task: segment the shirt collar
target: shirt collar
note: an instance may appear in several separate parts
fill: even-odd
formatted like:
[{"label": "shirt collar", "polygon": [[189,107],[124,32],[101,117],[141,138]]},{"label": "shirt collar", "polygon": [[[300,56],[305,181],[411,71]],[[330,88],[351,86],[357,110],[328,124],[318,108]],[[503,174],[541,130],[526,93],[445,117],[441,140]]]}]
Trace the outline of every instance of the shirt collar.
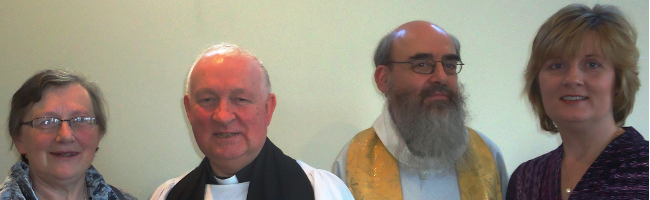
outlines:
[{"label": "shirt collar", "polygon": [[[405,143],[399,135],[395,124],[390,114],[388,106],[388,102],[386,102],[382,112],[373,125],[374,130],[388,151],[395,157],[410,155],[411,154]],[[405,150],[397,151],[403,148]],[[403,155],[398,155],[400,153]]]},{"label": "shirt collar", "polygon": [[236,175],[233,175],[232,177],[225,179],[221,179],[215,176],[215,178],[219,185],[223,185],[238,184],[239,182],[239,181]]}]

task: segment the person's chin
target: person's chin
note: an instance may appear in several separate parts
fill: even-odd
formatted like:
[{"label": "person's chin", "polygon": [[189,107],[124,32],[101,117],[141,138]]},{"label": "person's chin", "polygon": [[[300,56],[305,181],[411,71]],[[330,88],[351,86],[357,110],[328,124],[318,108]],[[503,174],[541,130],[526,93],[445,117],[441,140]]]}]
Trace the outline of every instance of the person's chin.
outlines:
[{"label": "person's chin", "polygon": [[213,151],[212,156],[208,157],[211,159],[222,160],[235,160],[245,156],[246,152],[247,152],[246,149],[241,146],[236,146],[238,147],[217,149]]},{"label": "person's chin", "polygon": [[582,123],[589,122],[591,118],[589,113],[585,112],[581,112],[577,113],[562,113],[561,115],[554,117],[556,119],[551,118],[555,123],[562,124],[569,124]]}]

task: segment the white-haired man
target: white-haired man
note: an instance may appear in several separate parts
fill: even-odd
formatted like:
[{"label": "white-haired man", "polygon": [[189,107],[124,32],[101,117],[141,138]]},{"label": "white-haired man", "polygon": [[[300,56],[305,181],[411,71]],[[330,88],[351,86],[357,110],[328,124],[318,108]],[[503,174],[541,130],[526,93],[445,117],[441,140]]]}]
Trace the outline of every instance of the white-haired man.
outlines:
[{"label": "white-haired man", "polygon": [[151,200],[172,199],[176,200],[201,199],[352,199],[351,194],[342,181],[328,171],[316,169],[299,160],[295,160],[286,155],[267,138],[267,127],[270,123],[276,104],[276,97],[271,91],[269,78],[262,64],[254,55],[236,45],[222,44],[213,46],[200,55],[188,74],[184,106],[198,146],[205,156],[200,165],[189,173],[168,181],[161,185],[152,195]]}]

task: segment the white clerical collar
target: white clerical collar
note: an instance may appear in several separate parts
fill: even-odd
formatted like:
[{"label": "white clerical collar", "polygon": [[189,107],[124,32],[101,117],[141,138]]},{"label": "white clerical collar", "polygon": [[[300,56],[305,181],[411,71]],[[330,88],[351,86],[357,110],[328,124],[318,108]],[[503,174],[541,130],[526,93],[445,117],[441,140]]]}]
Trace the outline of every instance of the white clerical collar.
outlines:
[{"label": "white clerical collar", "polygon": [[[230,184],[222,185],[217,185],[207,184],[204,199],[209,200],[246,200],[248,192],[249,184],[251,182],[245,182],[243,183]],[[232,179],[230,178],[225,180]]]},{"label": "white clerical collar", "polygon": [[238,184],[239,182],[236,176],[237,175],[233,175],[232,177],[225,179],[221,179],[215,176],[216,181],[221,185],[227,185],[234,184]]},{"label": "white clerical collar", "polygon": [[[400,147],[404,148],[406,145],[405,143],[398,134],[398,131],[394,122],[390,114],[387,101],[382,112],[375,122],[374,121],[373,127],[376,133],[386,148],[393,156],[397,158],[405,155],[397,155]],[[410,149],[409,151],[407,147],[405,150],[400,151],[401,154],[410,154]]]}]

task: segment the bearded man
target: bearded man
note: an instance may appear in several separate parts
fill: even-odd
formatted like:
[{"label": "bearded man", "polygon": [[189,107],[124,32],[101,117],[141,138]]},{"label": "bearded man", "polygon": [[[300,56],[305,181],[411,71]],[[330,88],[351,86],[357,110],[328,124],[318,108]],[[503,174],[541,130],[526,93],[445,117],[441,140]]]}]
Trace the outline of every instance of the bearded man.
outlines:
[{"label": "bearded man", "polygon": [[359,133],[345,146],[334,163],[332,172],[341,178],[347,185],[356,199],[502,199],[508,182],[507,174],[501,152],[495,144],[484,135],[473,130],[465,125],[467,115],[462,85],[458,83],[458,75],[463,65],[460,56],[460,45],[457,39],[450,35],[437,25],[424,21],[413,21],[402,25],[387,35],[380,42],[374,55],[375,69],[374,77],[378,88],[386,96],[387,102],[382,113],[370,128]]}]

